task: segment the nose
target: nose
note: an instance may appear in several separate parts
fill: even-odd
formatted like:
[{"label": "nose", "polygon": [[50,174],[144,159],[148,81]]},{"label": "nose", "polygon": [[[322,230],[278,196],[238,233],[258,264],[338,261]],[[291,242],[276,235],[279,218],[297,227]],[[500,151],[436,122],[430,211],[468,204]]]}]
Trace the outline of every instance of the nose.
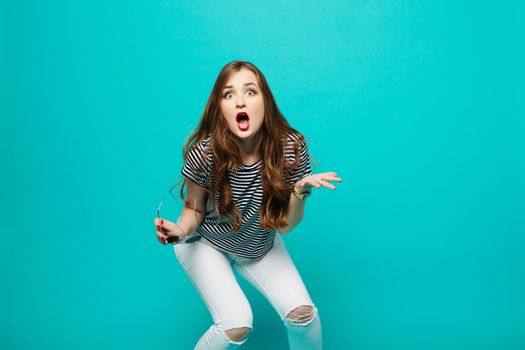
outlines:
[{"label": "nose", "polygon": [[236,100],[236,105],[238,108],[243,107],[245,106],[245,102],[243,94],[238,94]]}]

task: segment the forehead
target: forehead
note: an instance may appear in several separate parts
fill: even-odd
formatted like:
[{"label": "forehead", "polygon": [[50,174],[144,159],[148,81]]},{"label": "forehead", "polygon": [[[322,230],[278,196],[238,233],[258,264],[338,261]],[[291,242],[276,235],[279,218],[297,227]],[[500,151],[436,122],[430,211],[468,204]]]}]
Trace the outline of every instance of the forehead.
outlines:
[{"label": "forehead", "polygon": [[245,83],[247,83],[251,82],[259,86],[258,81],[256,76],[251,70],[244,68],[243,68],[238,71],[234,72],[233,71],[227,80],[225,84],[225,86],[229,85],[233,85],[234,87],[238,88],[242,87]]}]

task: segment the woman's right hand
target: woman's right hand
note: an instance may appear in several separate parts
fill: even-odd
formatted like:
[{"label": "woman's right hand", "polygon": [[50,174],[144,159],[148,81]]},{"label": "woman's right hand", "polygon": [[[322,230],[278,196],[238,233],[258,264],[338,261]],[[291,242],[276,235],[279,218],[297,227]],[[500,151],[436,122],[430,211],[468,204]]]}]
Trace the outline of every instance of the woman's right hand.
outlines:
[{"label": "woman's right hand", "polygon": [[175,223],[165,219],[160,218],[155,218],[154,223],[156,227],[156,232],[157,238],[161,244],[167,244],[170,237],[177,237],[182,240],[186,235],[186,233],[180,226]]}]

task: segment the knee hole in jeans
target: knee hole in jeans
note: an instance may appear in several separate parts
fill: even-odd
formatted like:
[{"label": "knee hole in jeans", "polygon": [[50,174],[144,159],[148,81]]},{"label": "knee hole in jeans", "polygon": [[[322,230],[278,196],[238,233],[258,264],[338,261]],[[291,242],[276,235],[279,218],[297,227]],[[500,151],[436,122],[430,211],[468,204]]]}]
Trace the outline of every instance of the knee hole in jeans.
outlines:
[{"label": "knee hole in jeans", "polygon": [[298,324],[305,324],[312,320],[315,316],[315,311],[313,307],[314,306],[306,305],[302,305],[289,312],[287,316],[287,320],[291,323]]},{"label": "knee hole in jeans", "polygon": [[235,342],[240,342],[246,339],[251,330],[251,328],[247,327],[241,327],[239,328],[233,328],[225,331],[225,332],[229,339]]}]

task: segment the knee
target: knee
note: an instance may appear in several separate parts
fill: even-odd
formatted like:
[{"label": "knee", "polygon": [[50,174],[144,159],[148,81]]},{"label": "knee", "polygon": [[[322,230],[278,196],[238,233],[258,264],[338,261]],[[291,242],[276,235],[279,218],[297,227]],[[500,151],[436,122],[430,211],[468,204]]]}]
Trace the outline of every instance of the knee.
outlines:
[{"label": "knee", "polygon": [[309,323],[315,318],[317,311],[315,307],[308,305],[303,305],[296,308],[287,314],[286,319],[289,323],[293,324],[302,325],[306,325]]},{"label": "knee", "polygon": [[240,327],[238,328],[234,328],[226,330],[225,332],[228,337],[231,341],[237,342],[241,342],[245,340],[252,329],[248,327]]}]

